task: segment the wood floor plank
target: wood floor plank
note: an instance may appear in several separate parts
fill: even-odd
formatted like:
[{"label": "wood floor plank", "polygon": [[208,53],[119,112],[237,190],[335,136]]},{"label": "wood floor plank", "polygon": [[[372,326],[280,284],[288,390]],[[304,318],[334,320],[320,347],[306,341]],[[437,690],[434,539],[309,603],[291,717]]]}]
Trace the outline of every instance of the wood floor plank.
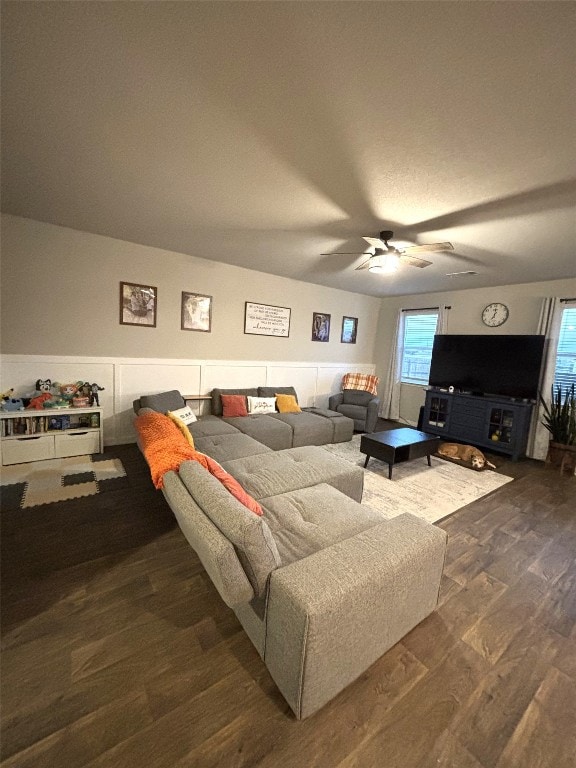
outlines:
[{"label": "wood floor plank", "polygon": [[[384,721],[369,721],[366,735],[362,742],[337,764],[338,768],[355,768],[362,763],[375,766],[385,764],[391,768],[418,764],[430,753],[439,734],[447,729],[459,707],[476,687],[486,671],[486,663],[462,643],[457,652],[447,655],[439,665],[427,675],[401,700]],[[414,727],[414,709],[419,711],[419,728]]]},{"label": "wood floor plank", "polygon": [[576,752],[576,692],[573,681],[552,667],[545,678],[498,762],[496,768],[516,768],[520,765],[528,765],[532,768],[574,768]]},{"label": "wood floor plank", "polygon": [[490,575],[483,571],[476,576],[464,587],[438,608],[438,614],[444,619],[451,630],[461,636],[478,621],[491,604],[507,590],[507,586]]},{"label": "wood floor plank", "polygon": [[170,768],[195,748],[211,737],[232,720],[256,706],[258,701],[265,700],[266,694],[242,669],[237,669],[199,695],[187,700],[184,704],[168,713],[123,742],[87,764],[91,768],[108,768],[114,764],[125,768],[140,768],[145,765],[149,768]]},{"label": "wood floor plank", "polygon": [[[307,768],[318,768],[337,765],[343,755],[360,746],[366,737],[372,724],[385,721],[396,706],[405,697],[427,676],[428,670],[399,642],[358,679],[354,685],[349,687],[339,694],[328,707],[323,708],[312,717],[295,725],[295,729],[290,728],[278,733],[273,749],[258,764],[260,768],[276,768],[279,764],[285,768],[300,768],[305,754]],[[299,749],[294,751],[294,737],[297,730]],[[325,734],[319,742],[318,733]]]},{"label": "wood floor plank", "polygon": [[576,675],[576,478],[567,478],[537,462],[492,458],[513,481],[438,523],[448,534],[448,550],[438,609],[331,702],[306,721],[296,721],[233,612],[224,605],[198,559],[182,535],[162,495],[153,489],[147,467],[136,446],[116,446],[106,452],[121,459],[127,471],[126,483],[113,492],[2,515],[2,739],[2,768],[143,768],[338,768],[573,768]]},{"label": "wood floor plank", "polygon": [[430,751],[415,768],[484,768],[484,765],[477,760],[462,744],[459,739],[454,736],[452,732],[448,729],[441,734]]},{"label": "wood floor plank", "polygon": [[456,715],[452,726],[471,753],[485,766],[494,766],[555,659],[560,646],[558,638],[541,627],[535,622],[526,623],[523,631],[518,634]]},{"label": "wood floor plank", "polygon": [[491,663],[495,663],[506,650],[514,638],[538,611],[546,593],[546,586],[538,577],[526,572],[519,580],[500,595],[495,601],[491,603],[487,610],[464,634],[462,639]]},{"label": "wood floor plank", "polygon": [[515,583],[520,576],[524,573],[550,543],[551,539],[530,530],[525,535],[514,543],[506,552],[506,558],[498,558],[487,564],[485,570],[494,577],[507,584]]},{"label": "wood floor plank", "polygon": [[142,692],[132,692],[109,705],[76,720],[69,726],[48,736],[3,762],[4,768],[51,768],[55,765],[81,766],[141,730],[144,724],[152,720],[148,709],[146,695]]},{"label": "wood floor plank", "polygon": [[502,554],[512,547],[518,541],[512,536],[497,529],[482,542],[478,541],[453,562],[447,564],[444,570],[448,576],[461,584],[465,583],[489,568],[490,564],[500,558]]},{"label": "wood floor plank", "polygon": [[572,549],[562,542],[550,541],[548,545],[541,551],[535,561],[529,566],[528,570],[546,581],[557,583],[560,578],[569,571],[575,560],[576,554]]}]

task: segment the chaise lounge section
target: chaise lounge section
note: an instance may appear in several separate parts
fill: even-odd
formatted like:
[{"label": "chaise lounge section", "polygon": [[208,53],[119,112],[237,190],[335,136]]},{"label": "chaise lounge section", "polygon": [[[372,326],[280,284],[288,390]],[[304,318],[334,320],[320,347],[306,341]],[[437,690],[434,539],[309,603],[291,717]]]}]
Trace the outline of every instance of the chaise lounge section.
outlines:
[{"label": "chaise lounge section", "polygon": [[[364,470],[314,445],[274,451],[224,420],[211,416],[189,425],[197,448],[216,458],[262,509],[261,517],[242,503],[218,479],[195,460],[186,460],[163,474],[162,491],[190,545],[194,549],[224,602],[233,609],[297,718],[307,718],[335,696],[429,614],[436,607],[446,544],[445,532],[407,513],[389,521],[361,503]],[[170,421],[176,435],[186,440],[176,425]],[[150,412],[150,408],[137,408],[141,416]],[[135,405],[151,404],[143,398]]]}]

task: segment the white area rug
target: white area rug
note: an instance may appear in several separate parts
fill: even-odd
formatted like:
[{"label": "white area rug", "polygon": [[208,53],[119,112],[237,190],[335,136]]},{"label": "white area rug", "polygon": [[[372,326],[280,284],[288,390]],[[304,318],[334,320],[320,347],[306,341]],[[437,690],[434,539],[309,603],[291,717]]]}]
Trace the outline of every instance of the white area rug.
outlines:
[{"label": "white area rug", "polygon": [[[407,511],[430,522],[436,522],[466,505],[492,492],[513,479],[490,470],[479,472],[431,456],[432,467],[428,467],[426,457],[393,465],[393,480],[388,480],[388,464],[371,457],[365,472],[365,479],[362,503],[381,513],[385,518],[392,518]],[[327,450],[363,468],[366,456],[359,451],[361,435],[355,435],[350,442],[323,446]]]}]

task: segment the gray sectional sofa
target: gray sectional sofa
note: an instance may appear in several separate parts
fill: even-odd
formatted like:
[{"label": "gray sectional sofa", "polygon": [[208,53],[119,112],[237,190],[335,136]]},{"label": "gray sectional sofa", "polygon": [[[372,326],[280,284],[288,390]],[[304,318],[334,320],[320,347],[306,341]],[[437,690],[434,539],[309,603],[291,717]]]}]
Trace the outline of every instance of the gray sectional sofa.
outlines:
[{"label": "gray sectional sofa", "polygon": [[[446,545],[445,532],[407,513],[389,521],[361,503],[364,470],[314,444],[274,450],[248,432],[213,414],[189,425],[197,449],[215,458],[261,504],[264,514],[260,518],[233,497],[217,479],[195,461],[187,461],[164,475],[163,492],[184,534],[199,557],[224,602],[233,609],[297,718],[310,716],[341,691],[423,619],[436,607]],[[177,391],[135,401],[136,412],[173,410],[179,407]],[[270,443],[279,444],[280,436],[269,426],[262,432]],[[329,422],[331,417],[312,414]]]}]

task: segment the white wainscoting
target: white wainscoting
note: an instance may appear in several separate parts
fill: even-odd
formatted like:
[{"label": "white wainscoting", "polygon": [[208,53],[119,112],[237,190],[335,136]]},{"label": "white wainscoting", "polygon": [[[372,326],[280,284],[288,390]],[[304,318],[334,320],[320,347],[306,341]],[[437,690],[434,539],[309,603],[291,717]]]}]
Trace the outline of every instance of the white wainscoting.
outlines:
[{"label": "white wainscoting", "polygon": [[[375,365],[369,364],[200,360],[130,358],[103,358],[21,355],[1,355],[0,360],[0,392],[14,388],[16,397],[33,393],[36,380],[49,378],[62,384],[88,380],[105,388],[99,394],[104,413],[104,444],[112,445],[134,442],[135,436],[132,424],[133,400],[143,395],[176,389],[183,394],[209,394],[213,388],[239,388],[263,386],[295,386],[300,404],[304,406],[327,407],[329,395],[340,390],[342,376],[349,372],[374,373]],[[191,403],[198,413],[209,412],[209,403]]]}]

